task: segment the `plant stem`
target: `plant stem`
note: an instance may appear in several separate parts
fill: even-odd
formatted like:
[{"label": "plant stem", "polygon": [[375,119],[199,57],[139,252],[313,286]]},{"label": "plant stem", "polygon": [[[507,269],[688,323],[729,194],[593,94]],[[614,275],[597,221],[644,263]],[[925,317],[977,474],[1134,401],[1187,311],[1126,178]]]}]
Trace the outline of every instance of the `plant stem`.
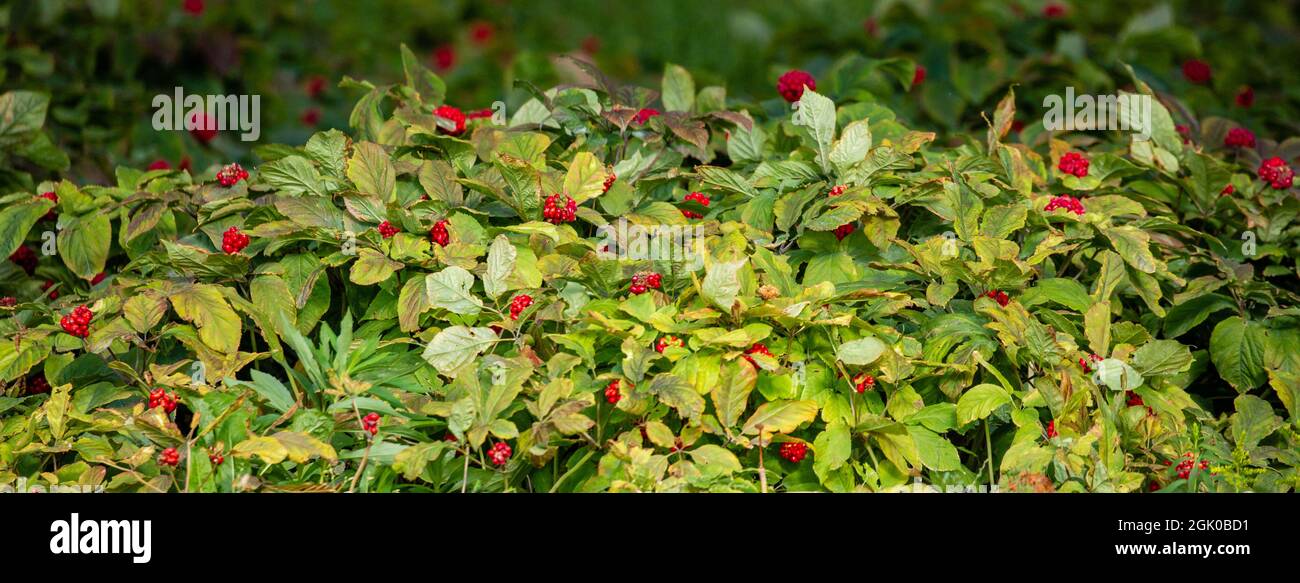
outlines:
[{"label": "plant stem", "polygon": [[996,483],[994,476],[993,454],[991,444],[990,428],[989,427],[990,423],[988,419],[985,419],[984,428],[984,432],[986,440],[986,448],[988,464],[989,485],[991,489]]}]

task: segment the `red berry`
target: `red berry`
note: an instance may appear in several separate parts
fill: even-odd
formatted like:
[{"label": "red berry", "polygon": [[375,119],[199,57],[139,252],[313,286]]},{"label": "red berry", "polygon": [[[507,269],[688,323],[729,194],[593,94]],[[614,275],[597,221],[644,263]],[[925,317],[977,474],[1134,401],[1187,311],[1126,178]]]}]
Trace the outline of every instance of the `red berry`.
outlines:
[{"label": "red berry", "polygon": [[563,203],[560,199],[561,195],[557,193],[549,196],[545,199],[543,211],[543,215],[545,220],[554,224],[558,224],[572,222],[576,220],[576,211],[577,205],[575,200],[568,196],[563,196]]},{"label": "red berry", "polygon": [[399,229],[388,221],[383,221],[377,228],[378,231],[385,240],[392,237],[399,232]]},{"label": "red berry", "polygon": [[33,274],[37,266],[38,258],[35,252],[29,247],[25,245],[21,245],[9,256],[9,260],[13,262],[19,266],[29,275]]},{"label": "red berry", "polygon": [[1191,131],[1189,127],[1181,124],[1175,125],[1175,129],[1182,137],[1184,144],[1191,144]]},{"label": "red berry", "polygon": [[1225,147],[1234,148],[1254,148],[1256,144],[1256,137],[1250,130],[1243,128],[1237,127],[1229,130],[1225,138],[1224,143]]},{"label": "red berry", "polygon": [[1008,305],[1009,301],[1009,296],[1004,291],[995,290],[984,293],[984,296],[992,299],[997,302],[1000,306],[1004,307]]},{"label": "red berry", "polygon": [[529,295],[523,293],[512,298],[510,306],[510,316],[512,320],[517,320],[520,314],[533,303],[533,298]]},{"label": "red berry", "polygon": [[662,354],[668,347],[682,347],[684,344],[680,338],[672,335],[667,335],[658,339],[654,347],[656,351]]},{"label": "red berry", "polygon": [[509,445],[504,442],[497,442],[488,450],[488,456],[491,462],[497,466],[502,466],[506,464],[511,456],[512,451]]},{"label": "red berry", "polygon": [[792,463],[800,463],[806,456],[808,448],[806,443],[801,442],[783,442],[778,450],[781,457]]},{"label": "red berry", "polygon": [[179,459],[179,451],[174,447],[168,447],[162,451],[159,457],[159,463],[166,466],[174,466],[178,465]]},{"label": "red berry", "polygon": [[756,343],[744,352],[744,358],[757,368],[758,366],[756,361],[748,355],[756,354],[760,354],[772,357],[773,355],[763,343]]},{"label": "red berry", "polygon": [[848,188],[844,185],[835,185],[829,190],[828,196],[833,197],[841,195]]},{"label": "red berry", "polygon": [[446,247],[449,243],[449,233],[447,227],[448,221],[444,219],[436,222],[430,230],[430,236],[432,241],[439,246]]},{"label": "red berry", "polygon": [[649,287],[655,289],[661,289],[662,277],[660,273],[654,272],[650,272],[646,277],[646,282]]},{"label": "red berry", "polygon": [[55,282],[46,280],[41,287],[42,291],[48,291],[49,293],[48,297],[52,300],[57,299],[60,295],[57,290],[49,291],[53,286]]},{"label": "red berry", "polygon": [[216,178],[221,185],[228,188],[239,182],[248,178],[250,174],[237,163],[231,163],[223,168],[217,173]]},{"label": "red berry", "polygon": [[495,30],[491,23],[484,21],[476,21],[470,25],[469,36],[473,43],[480,46],[488,44],[494,36]]},{"label": "red berry", "polygon": [[28,379],[27,386],[27,394],[31,395],[49,393],[51,388],[47,380],[44,375],[38,373]]},{"label": "red berry", "polygon": [[1055,2],[1051,2],[1044,6],[1042,13],[1045,18],[1052,19],[1059,18],[1065,16],[1067,11],[1066,7],[1063,5]]},{"label": "red berry", "polygon": [[661,115],[661,112],[656,109],[650,108],[641,108],[635,115],[633,119],[634,122],[639,125],[643,125],[648,122],[652,118]]},{"label": "red berry", "polygon": [[1058,436],[1058,434],[1055,428],[1054,420],[1050,420],[1047,429],[1047,434],[1048,438],[1054,438]]},{"label": "red berry", "polygon": [[217,466],[221,466],[224,462],[224,456],[217,452],[209,452],[209,459],[212,465]]},{"label": "red berry", "polygon": [[1259,168],[1257,172],[1260,179],[1268,183],[1273,189],[1280,190],[1286,189],[1291,187],[1293,183],[1294,173],[1290,166],[1281,158],[1276,156],[1264,161]]},{"label": "red berry", "polygon": [[607,193],[612,186],[616,180],[616,174],[611,170],[607,175],[603,184],[602,191],[603,193]]},{"label": "red berry", "polygon": [[621,383],[619,379],[615,379],[609,383],[604,392],[605,397],[608,403],[612,404],[616,404],[621,400],[622,396],[620,390],[620,385]]},{"label": "red berry", "polygon": [[1070,174],[1080,178],[1084,177],[1088,175],[1090,162],[1078,152],[1069,152],[1062,156],[1058,164],[1058,170],[1066,174]]},{"label": "red berry", "polygon": [[57,218],[58,214],[56,210],[59,200],[57,194],[54,192],[45,192],[40,195],[40,198],[44,198],[55,203],[56,207],[51,209],[43,216],[43,220],[54,220]]},{"label": "red berry", "polygon": [[151,163],[147,166],[147,170],[151,171],[158,170],[169,170],[172,168],[170,164],[167,160],[163,159],[157,159]]},{"label": "red berry", "polygon": [[107,274],[100,272],[90,279],[90,283],[92,286],[97,285],[102,282],[105,278]]},{"label": "red berry", "polygon": [[305,126],[314,127],[319,123],[321,116],[321,110],[317,107],[312,106],[305,109],[300,117],[300,122]]},{"label": "red berry", "polygon": [[93,318],[93,314],[90,309],[83,305],[77,307],[69,314],[62,317],[60,323],[63,330],[69,334],[81,338],[86,338],[88,335],[88,328]]},{"label": "red berry", "polygon": [[1242,86],[1234,98],[1237,105],[1244,108],[1248,108],[1252,107],[1255,100],[1255,96],[1253,88],[1247,85],[1248,86]]},{"label": "red berry", "polygon": [[917,64],[915,70],[912,82],[912,87],[918,86],[924,82],[927,76],[927,70],[924,66]]},{"label": "red berry", "polygon": [[0,298],[0,307],[4,307],[7,308],[16,306],[17,302],[16,298],[12,296],[5,296]]},{"label": "red berry", "polygon": [[182,6],[184,11],[194,16],[199,16],[205,11],[205,4],[204,0],[184,0]]},{"label": "red berry", "polygon": [[1086,212],[1081,200],[1069,195],[1061,195],[1059,196],[1054,196],[1044,208],[1044,212],[1050,212],[1056,209],[1061,208],[1080,216]]},{"label": "red berry", "polygon": [[781,96],[788,102],[792,103],[800,100],[805,89],[805,85],[809,89],[816,90],[816,82],[812,75],[802,70],[790,70],[779,77],[776,89]]},{"label": "red berry", "polygon": [[433,59],[435,67],[439,72],[446,72],[455,66],[457,54],[453,45],[445,44],[435,48],[433,52]]},{"label": "red berry", "polygon": [[216,120],[212,117],[205,114],[196,113],[187,119],[187,128],[192,136],[202,144],[206,144],[212,141],[218,135],[218,130]]},{"label": "red berry", "polygon": [[363,430],[371,434],[372,436],[377,434],[379,424],[381,417],[378,413],[372,412],[362,418],[362,424]]},{"label": "red berry", "polygon": [[1191,59],[1184,62],[1182,66],[1182,71],[1184,76],[1189,82],[1197,84],[1205,84],[1211,79],[1211,69],[1208,63],[1197,59]]},{"label": "red berry", "polygon": [[875,380],[873,376],[868,374],[859,374],[852,379],[857,393],[863,393],[874,386]]},{"label": "red berry", "polygon": [[1235,186],[1232,184],[1227,184],[1221,191],[1221,196],[1226,195],[1231,195],[1235,193]]},{"label": "red berry", "polygon": [[452,123],[452,130],[440,125],[438,131],[447,135],[458,136],[464,132],[466,125],[466,118],[463,112],[458,108],[448,105],[443,105],[434,110],[434,115]]},{"label": "red berry", "polygon": [[231,226],[223,233],[222,248],[225,253],[234,255],[238,253],[248,246],[251,240],[246,234],[241,233],[236,226]]},{"label": "red berry", "polygon": [[847,223],[834,229],[833,233],[838,240],[841,241],[852,233],[856,228],[854,223]]},{"label": "red berry", "polygon": [[309,77],[305,83],[305,90],[308,96],[313,99],[317,98],[323,93],[326,88],[326,79],[320,75],[314,75]]}]

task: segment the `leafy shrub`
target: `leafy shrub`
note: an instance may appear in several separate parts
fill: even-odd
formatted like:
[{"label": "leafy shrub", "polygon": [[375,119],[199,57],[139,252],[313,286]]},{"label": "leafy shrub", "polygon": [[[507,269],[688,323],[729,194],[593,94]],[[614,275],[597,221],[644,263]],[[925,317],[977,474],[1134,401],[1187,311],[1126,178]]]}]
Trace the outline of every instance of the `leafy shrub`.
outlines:
[{"label": "leafy shrub", "polygon": [[[1296,161],[1300,140],[1259,140],[1254,149],[1221,147],[1231,122],[1207,117],[1184,143],[1167,108],[1157,102],[1151,141],[1013,133],[1014,95],[999,101],[984,132],[949,136],[913,129],[868,93],[842,92],[840,102],[806,88],[794,112],[756,106],[731,109],[722,86],[700,86],[683,67],[667,66],[659,91],[619,83],[585,62],[573,61],[593,82],[532,93],[504,127],[473,118],[462,133],[446,109],[446,83],[403,50],[404,83],[344,82],[363,95],[351,112],[352,132],[318,132],[301,146],[259,146],[257,167],[188,172],[117,167],[111,186],[47,182],[0,199],[0,253],[16,258],[3,267],[5,341],[0,344],[0,484],[23,478],[53,484],[104,484],[109,490],[630,491],[890,490],[924,484],[1063,491],[1290,490],[1297,486],[1297,343],[1295,190],[1256,179],[1263,159]],[[13,91],[0,98],[7,154],[40,142],[46,97]],[[665,253],[628,234],[630,227],[675,227],[680,243]],[[882,60],[874,71],[900,91],[913,86],[914,63]],[[1154,95],[1134,74],[1135,92]]]}]

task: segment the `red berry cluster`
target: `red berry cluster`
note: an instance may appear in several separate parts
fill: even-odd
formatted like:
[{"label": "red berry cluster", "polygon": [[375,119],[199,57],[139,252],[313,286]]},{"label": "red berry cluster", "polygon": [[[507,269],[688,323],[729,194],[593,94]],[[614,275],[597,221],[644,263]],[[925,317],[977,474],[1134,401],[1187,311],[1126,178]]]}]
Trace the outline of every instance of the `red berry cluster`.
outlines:
[{"label": "red berry cluster", "polygon": [[[1186,452],[1179,464],[1175,467],[1178,477],[1182,479],[1187,479],[1193,470],[1198,466],[1203,471],[1209,471],[1209,466],[1208,461],[1204,460],[1197,461],[1191,452]],[[1173,465],[1169,462],[1164,462],[1168,465]]]},{"label": "red berry cluster", "polygon": [[1221,191],[1221,196],[1231,195],[1235,193],[1235,186],[1231,184],[1227,184]]},{"label": "red berry cluster", "polygon": [[8,308],[16,306],[17,302],[16,298],[12,296],[5,296],[0,298],[0,307]]},{"label": "red berry cluster", "polygon": [[76,337],[85,338],[88,336],[88,329],[93,317],[91,310],[83,305],[76,308],[69,314],[61,317],[60,324],[64,331]]},{"label": "red berry cluster", "polygon": [[161,452],[158,460],[160,464],[167,466],[177,466],[179,461],[179,451],[174,447],[168,447]]},{"label": "red berry cluster", "polygon": [[313,127],[319,123],[321,115],[321,111],[318,107],[312,106],[304,110],[300,116],[300,121],[304,126]]},{"label": "red berry cluster", "polygon": [[512,452],[511,448],[506,442],[497,442],[488,450],[488,456],[491,462],[497,466],[502,466],[506,464],[511,456]]},{"label": "red berry cluster", "polygon": [[443,105],[434,110],[435,116],[451,121],[454,125],[454,129],[450,129],[440,126],[438,131],[447,135],[458,136],[464,132],[466,125],[466,118],[463,112],[458,108],[448,105]]},{"label": "red berry cluster", "polygon": [[232,226],[223,233],[222,246],[223,251],[228,254],[237,254],[249,245],[250,241],[249,237],[241,232],[236,226]]},{"label": "red berry cluster", "polygon": [[838,240],[841,241],[852,233],[856,227],[854,223],[847,223],[834,229],[833,233]]},{"label": "red berry cluster", "polygon": [[1273,189],[1280,190],[1290,188],[1293,183],[1294,173],[1292,168],[1281,158],[1276,156],[1264,161],[1259,168],[1257,172],[1260,179],[1268,182]]},{"label": "red berry cluster", "polygon": [[[40,198],[48,199],[57,205],[59,201],[57,194],[54,192],[45,192],[40,195]],[[45,214],[42,218],[45,220],[55,220],[58,215],[55,209],[52,209]]]},{"label": "red berry cluster", "polygon": [[384,221],[378,226],[377,230],[384,239],[387,239],[392,237],[399,232],[399,229],[388,221]]},{"label": "red berry cluster", "polygon": [[436,222],[430,230],[430,236],[432,241],[436,244],[443,247],[447,246],[449,243],[449,233],[447,227],[447,220],[443,219]]},{"label": "red berry cluster", "polygon": [[29,276],[35,271],[38,262],[38,258],[35,252],[29,247],[25,245],[21,245],[9,256],[9,260],[13,262],[23,269]]},{"label": "red berry cluster", "polygon": [[621,381],[618,378],[609,383],[604,392],[606,401],[611,404],[616,404],[621,400],[622,396],[620,390]]},{"label": "red berry cluster", "polygon": [[684,345],[683,341],[678,337],[671,335],[665,335],[657,340],[654,348],[658,352],[662,354],[667,348],[672,347],[679,348]]},{"label": "red berry cluster", "polygon": [[799,463],[805,458],[808,450],[807,444],[800,442],[786,442],[781,444],[779,451],[780,456],[791,463]]},{"label": "red berry cluster", "polygon": [[1245,108],[1252,107],[1255,99],[1255,96],[1253,88],[1249,86],[1242,86],[1235,97],[1235,101],[1238,106]]},{"label": "red berry cluster", "polygon": [[1080,216],[1085,213],[1085,209],[1081,201],[1069,195],[1061,195],[1052,197],[1048,204],[1044,208],[1045,213],[1061,208]]},{"label": "red berry cluster", "polygon": [[1198,84],[1205,84],[1211,79],[1211,69],[1208,63],[1197,59],[1191,59],[1184,62],[1182,66],[1182,71],[1185,78],[1190,82]]},{"label": "red berry cluster", "polygon": [[652,118],[661,115],[661,112],[652,108],[641,108],[635,115],[633,119],[636,124],[643,125],[648,122]]},{"label": "red berry cluster", "polygon": [[662,275],[656,272],[640,272],[633,275],[631,279],[630,290],[631,294],[638,295],[644,293],[650,289],[661,289]]},{"label": "red berry cluster", "polygon": [[237,163],[232,163],[222,168],[217,174],[216,178],[221,185],[228,188],[249,177],[249,173]]},{"label": "red berry cluster", "polygon": [[1064,5],[1054,2],[1049,2],[1042,10],[1042,14],[1045,18],[1052,19],[1059,18],[1065,16],[1067,11],[1066,7]]},{"label": "red berry cluster", "polygon": [[174,393],[170,394],[166,393],[163,388],[156,388],[149,393],[148,408],[162,407],[166,413],[172,413],[176,408],[179,402],[178,398]]},{"label": "red berry cluster", "polygon": [[1256,137],[1250,130],[1240,127],[1236,127],[1228,131],[1225,137],[1224,142],[1225,147],[1234,148],[1254,148],[1256,145]]},{"label": "red berry cluster", "polygon": [[210,451],[209,456],[210,463],[215,466],[221,466],[224,462],[224,457],[221,453],[214,451]]},{"label": "red berry cluster", "polygon": [[756,343],[744,352],[744,358],[757,368],[758,366],[755,360],[748,355],[760,354],[772,357],[773,355],[763,343]]},{"label": "red berry cluster", "polygon": [[1155,413],[1151,407],[1145,405],[1142,397],[1133,391],[1126,391],[1126,405],[1130,407],[1145,407],[1149,416]]},{"label": "red berry cluster", "polygon": [[1009,301],[1009,297],[1006,292],[998,290],[991,290],[986,292],[983,295],[992,299],[997,302],[1000,306],[1004,307],[1008,305]]},{"label": "red berry cluster", "polygon": [[378,413],[372,412],[362,418],[362,424],[363,430],[371,434],[372,436],[377,434],[381,417]]},{"label": "red berry cluster", "polygon": [[607,193],[612,186],[616,180],[616,174],[611,170],[607,175],[603,184],[602,189],[602,193]]},{"label": "red berry cluster", "polygon": [[1080,357],[1078,361],[1084,373],[1089,373],[1092,371],[1091,367],[1091,363],[1099,362],[1103,360],[1103,358],[1095,354],[1089,354],[1086,358]]},{"label": "red berry cluster", "polygon": [[833,197],[841,195],[848,188],[844,185],[835,185],[829,190],[828,196]]},{"label": "red berry cluster", "polygon": [[816,82],[812,75],[802,70],[790,70],[779,77],[777,85],[777,90],[783,99],[791,103],[798,101],[802,96],[805,86],[809,89],[816,90]]},{"label": "red berry cluster", "polygon": [[1055,427],[1054,420],[1050,420],[1046,430],[1048,438],[1054,438],[1058,436],[1057,431]]},{"label": "red berry cluster", "polygon": [[49,393],[51,388],[47,380],[43,374],[38,374],[28,379],[27,386],[27,394],[40,394]]},{"label": "red berry cluster", "polygon": [[510,316],[512,320],[517,320],[520,314],[533,303],[533,298],[527,294],[520,294],[512,298],[510,305]]},{"label": "red berry cluster", "polygon": [[576,220],[576,211],[577,205],[573,198],[566,195],[562,204],[560,200],[561,194],[553,194],[546,198],[543,211],[543,215],[545,220],[557,225],[563,223],[572,222]]},{"label": "red berry cluster", "polygon": [[[683,200],[696,202],[705,207],[710,207],[711,199],[707,196],[699,192],[692,192],[685,196]],[[698,219],[704,216],[691,210],[682,209],[681,212],[686,218],[694,219]]]},{"label": "red berry cluster", "polygon": [[[43,292],[48,291],[54,286],[55,282],[46,280],[42,285],[41,288]],[[53,300],[58,298],[60,294],[57,290],[49,292],[49,299]]]},{"label": "red berry cluster", "polygon": [[1064,173],[1073,175],[1080,178],[1088,176],[1090,162],[1078,152],[1069,152],[1062,156],[1058,164],[1058,170]]},{"label": "red berry cluster", "polygon": [[855,391],[860,394],[872,388],[875,384],[875,380],[873,376],[868,374],[859,374],[852,379],[855,387]]}]

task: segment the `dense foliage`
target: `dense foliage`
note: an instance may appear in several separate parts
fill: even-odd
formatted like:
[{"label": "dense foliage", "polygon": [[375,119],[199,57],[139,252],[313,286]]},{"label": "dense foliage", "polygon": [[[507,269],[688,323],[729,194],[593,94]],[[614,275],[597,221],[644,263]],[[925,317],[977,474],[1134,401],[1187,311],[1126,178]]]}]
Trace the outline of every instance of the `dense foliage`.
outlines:
[{"label": "dense foliage", "polygon": [[104,183],[62,179],[70,160],[51,129],[51,94],[18,89],[0,95],[0,149],[9,193],[0,198],[0,330],[0,484],[101,485],[112,491],[860,491],[989,485],[1017,491],[1290,491],[1300,486],[1300,313],[1296,305],[1300,201],[1290,173],[1300,157],[1300,139],[1246,138],[1190,73],[1187,102],[1154,90],[1134,68],[1092,69],[1106,87],[1155,98],[1150,141],[1126,132],[1049,132],[1022,112],[1002,77],[969,101],[983,116],[929,101],[970,93],[927,89],[954,81],[906,58],[845,57],[811,75],[785,75],[758,101],[744,101],[669,64],[655,89],[622,83],[583,59],[560,60],[576,81],[543,91],[525,80],[505,123],[447,108],[457,90],[402,46],[401,82],[385,86],[347,78],[340,87],[357,95],[346,132],[331,128],[292,145],[260,145],[254,162],[181,170],[118,166]]}]

